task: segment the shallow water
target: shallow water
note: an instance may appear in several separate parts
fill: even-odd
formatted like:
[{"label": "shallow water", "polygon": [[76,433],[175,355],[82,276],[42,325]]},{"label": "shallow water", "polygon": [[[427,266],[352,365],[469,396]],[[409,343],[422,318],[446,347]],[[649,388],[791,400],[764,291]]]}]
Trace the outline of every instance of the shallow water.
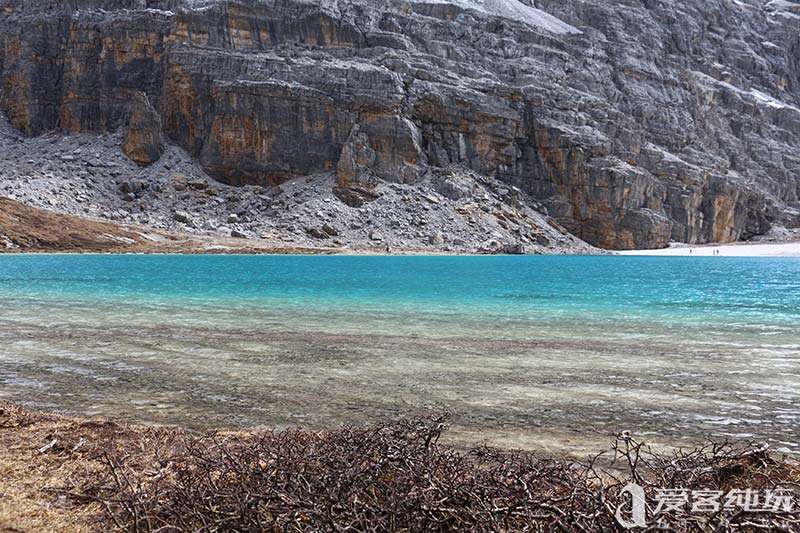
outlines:
[{"label": "shallow water", "polygon": [[329,427],[348,422],[360,423],[448,409],[453,412],[453,439],[582,454],[605,447],[613,434],[626,429],[656,445],[690,445],[707,436],[768,440],[780,451],[800,452],[800,260],[744,258],[516,257],[122,256],[0,256],[0,395],[9,399],[76,413],[101,414],[138,421],[224,427]]}]

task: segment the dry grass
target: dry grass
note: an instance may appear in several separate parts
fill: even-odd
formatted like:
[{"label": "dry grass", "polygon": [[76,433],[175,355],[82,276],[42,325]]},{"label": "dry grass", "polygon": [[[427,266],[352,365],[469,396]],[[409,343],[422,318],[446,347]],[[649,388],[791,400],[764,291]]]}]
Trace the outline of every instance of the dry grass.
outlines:
[{"label": "dry grass", "polygon": [[[9,531],[86,531],[91,530],[170,531],[623,531],[614,518],[621,487],[632,479],[643,485],[651,498],[658,487],[708,489],[799,487],[800,469],[796,463],[769,455],[763,448],[715,444],[696,450],[666,455],[655,453],[628,438],[619,438],[603,461],[612,468],[601,471],[596,458],[582,463],[490,449],[456,450],[437,443],[446,423],[443,419],[405,420],[386,425],[319,432],[211,432],[196,434],[177,429],[122,426],[102,420],[90,420],[40,413],[0,401],[0,528]],[[800,530],[800,510],[793,513],[754,514],[739,512],[689,516],[670,515],[668,525],[677,531],[727,531]]]},{"label": "dry grass", "polygon": [[131,432],[111,423],[82,420],[28,410],[7,402],[0,402],[0,514],[0,531],[90,531],[96,522],[100,507],[96,505],[77,504],[64,495],[46,492],[44,488],[75,485],[99,473],[103,467],[94,460],[98,448],[122,437],[134,438]]},{"label": "dry grass", "polygon": [[332,249],[282,245],[258,239],[238,239],[195,234],[170,232],[129,225],[122,225],[56,213],[36,208],[5,198],[0,197],[0,253],[7,252],[21,253],[30,252],[44,253],[57,252],[84,253],[155,253],[220,254],[242,253],[255,254],[322,254],[335,253]]},{"label": "dry grass", "polygon": [[64,251],[81,250],[98,252],[134,249],[144,243],[144,239],[134,232],[111,223],[94,221],[71,216],[58,214],[35,208],[4,198],[0,198],[0,249],[10,242],[14,245],[13,251]]}]

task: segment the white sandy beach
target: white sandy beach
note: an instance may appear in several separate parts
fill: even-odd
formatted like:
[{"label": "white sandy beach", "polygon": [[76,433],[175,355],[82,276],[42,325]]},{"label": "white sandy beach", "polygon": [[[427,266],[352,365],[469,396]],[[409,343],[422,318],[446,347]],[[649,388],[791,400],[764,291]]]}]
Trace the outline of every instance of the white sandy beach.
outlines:
[{"label": "white sandy beach", "polygon": [[734,243],[722,245],[713,245],[695,246],[680,244],[675,244],[668,248],[655,250],[637,250],[621,251],[619,255],[666,256],[713,256],[717,255],[721,257],[800,257],[800,241],[793,242],[769,243]]}]

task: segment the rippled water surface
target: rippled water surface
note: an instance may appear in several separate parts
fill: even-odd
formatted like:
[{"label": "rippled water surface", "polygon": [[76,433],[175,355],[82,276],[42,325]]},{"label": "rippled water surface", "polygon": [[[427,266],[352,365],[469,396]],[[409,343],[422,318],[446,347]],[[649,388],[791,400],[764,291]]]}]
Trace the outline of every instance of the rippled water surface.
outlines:
[{"label": "rippled water surface", "polygon": [[625,429],[660,446],[689,444],[708,436],[769,440],[774,448],[800,454],[800,260],[741,258],[552,257],[137,256],[0,255],[0,396],[65,411],[199,427],[330,427],[346,422],[360,423],[448,409],[453,412],[453,438],[461,441],[584,453],[606,446],[610,435]]}]

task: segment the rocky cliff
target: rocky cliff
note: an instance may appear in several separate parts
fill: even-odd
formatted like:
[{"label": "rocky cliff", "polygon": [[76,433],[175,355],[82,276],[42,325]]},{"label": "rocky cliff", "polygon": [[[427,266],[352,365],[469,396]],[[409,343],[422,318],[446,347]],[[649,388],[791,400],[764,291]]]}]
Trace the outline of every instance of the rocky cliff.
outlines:
[{"label": "rocky cliff", "polygon": [[783,0],[241,0],[0,0],[0,105],[14,127],[31,137],[50,132],[124,132],[125,153],[144,166],[160,158],[164,139],[184,149],[211,176],[224,184],[272,186],[309,175],[335,175],[321,182],[353,210],[371,201],[382,183],[416,184],[447,168],[505,183],[561,227],[593,245],[608,248],[661,247],[672,241],[699,243],[746,239],[776,226],[800,226],[800,3]]}]

